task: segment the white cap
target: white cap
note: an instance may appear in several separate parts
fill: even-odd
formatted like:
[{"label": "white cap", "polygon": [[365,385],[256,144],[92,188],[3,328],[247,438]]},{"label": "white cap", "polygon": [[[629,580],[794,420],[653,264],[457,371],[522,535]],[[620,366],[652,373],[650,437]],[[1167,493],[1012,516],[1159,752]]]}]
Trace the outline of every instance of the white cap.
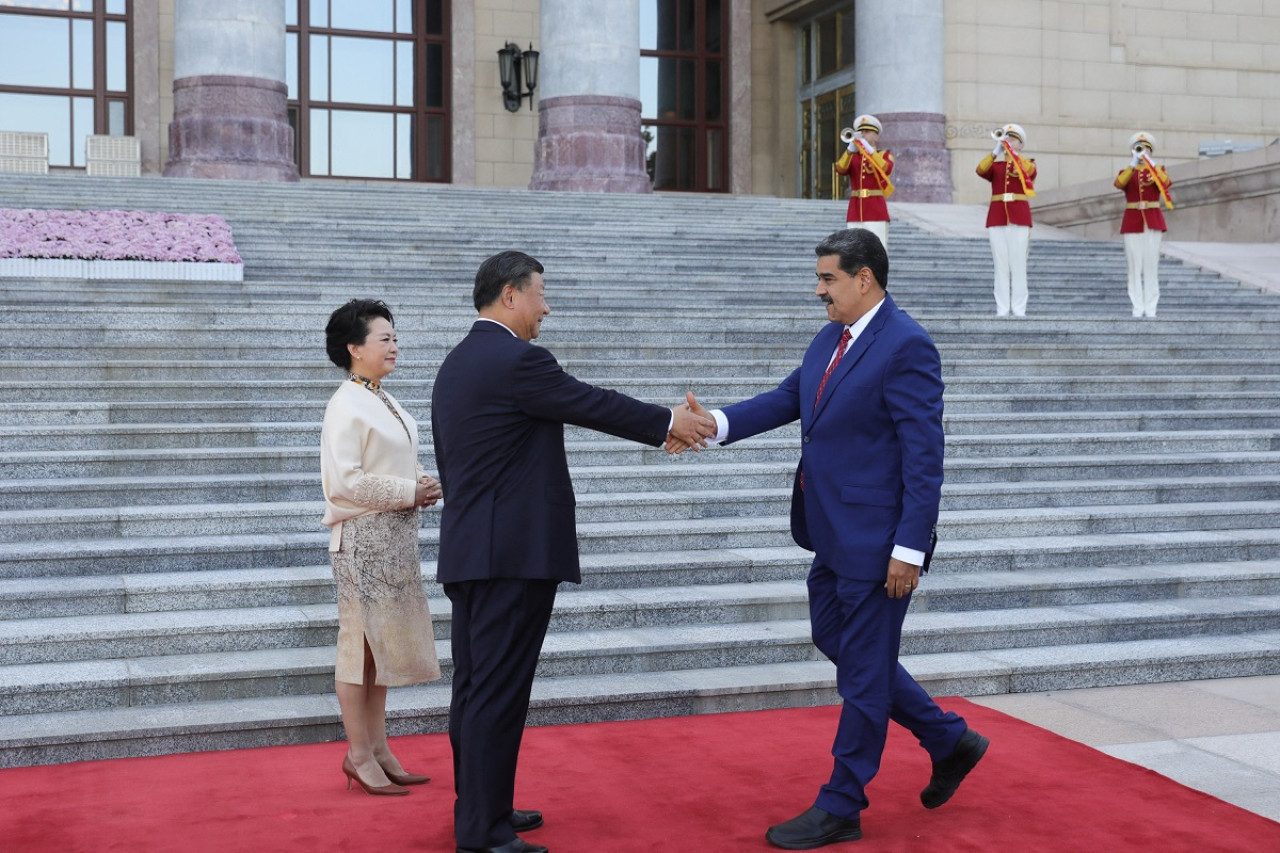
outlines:
[{"label": "white cap", "polygon": [[1012,123],[1005,125],[1003,129],[1006,135],[1012,135],[1024,144],[1026,144],[1026,136],[1025,132],[1021,126],[1015,123]]},{"label": "white cap", "polygon": [[1155,145],[1155,139],[1152,134],[1145,132],[1137,132],[1130,137],[1129,142],[1129,148],[1132,149],[1139,143],[1144,143],[1154,151]]},{"label": "white cap", "polygon": [[878,134],[882,132],[882,124],[875,116],[867,114],[858,116],[855,120],[854,129],[857,133],[869,130]]}]

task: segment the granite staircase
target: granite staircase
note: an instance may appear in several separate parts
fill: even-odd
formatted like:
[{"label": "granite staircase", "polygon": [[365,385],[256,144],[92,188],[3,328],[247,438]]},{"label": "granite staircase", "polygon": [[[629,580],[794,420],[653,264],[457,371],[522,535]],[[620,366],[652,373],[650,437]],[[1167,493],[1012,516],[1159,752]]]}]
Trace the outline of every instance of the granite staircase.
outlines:
[{"label": "granite staircase", "polygon": [[[423,424],[423,465],[433,470],[427,428],[431,382],[440,360],[471,324],[470,287],[476,264],[497,249],[520,248],[544,260],[551,306],[542,341],[578,377],[669,405],[691,389],[712,406],[769,389],[791,370],[824,317],[812,294],[812,245],[842,219],[841,203],[717,196],[624,197],[329,182],[288,185],[51,176],[0,179],[0,206],[152,209],[220,213],[231,222],[246,265],[245,283],[103,282],[2,279],[0,422],[0,766],[338,739],[342,734],[331,678],[336,612],[319,499],[317,442],[323,408],[339,377],[323,356],[323,325],[331,308],[354,296],[384,297],[394,309],[403,352],[389,387]],[[893,223],[889,292],[931,331],[944,357],[948,451],[939,552],[905,625],[903,661],[933,693],[977,694],[1280,672],[1280,298],[1166,260],[1159,319],[1131,320],[1119,244],[1034,240],[1029,318],[994,318],[986,241],[941,238]],[[655,450],[570,428],[585,584],[563,588],[542,660],[531,720],[547,724],[832,702],[832,670],[808,641],[804,582],[808,556],[789,541],[787,509],[798,438],[793,426],[736,445],[672,459]],[[389,725],[395,734],[443,730],[448,705],[449,605],[434,581],[438,512],[423,513],[420,547],[446,681],[392,691]]]}]

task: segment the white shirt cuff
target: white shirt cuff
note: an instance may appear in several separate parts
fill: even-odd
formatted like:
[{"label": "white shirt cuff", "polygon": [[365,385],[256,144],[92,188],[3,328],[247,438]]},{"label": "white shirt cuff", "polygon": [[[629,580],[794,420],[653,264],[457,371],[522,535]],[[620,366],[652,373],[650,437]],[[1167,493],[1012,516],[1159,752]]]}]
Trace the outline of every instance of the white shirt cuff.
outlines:
[{"label": "white shirt cuff", "polygon": [[727,417],[723,414],[722,410],[717,409],[710,412],[717,425],[717,433],[709,442],[719,445],[723,443],[727,438],[729,427]]},{"label": "white shirt cuff", "polygon": [[923,566],[926,553],[895,544],[891,557],[918,567]]}]

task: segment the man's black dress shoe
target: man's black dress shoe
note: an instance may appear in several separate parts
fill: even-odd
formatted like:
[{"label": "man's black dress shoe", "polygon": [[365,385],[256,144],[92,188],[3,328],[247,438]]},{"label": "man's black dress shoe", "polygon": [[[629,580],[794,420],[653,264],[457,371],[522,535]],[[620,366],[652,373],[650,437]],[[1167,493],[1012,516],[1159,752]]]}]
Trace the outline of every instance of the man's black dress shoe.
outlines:
[{"label": "man's black dress shoe", "polygon": [[517,837],[512,841],[497,847],[474,848],[468,847],[460,847],[456,848],[457,853],[548,853],[548,848],[544,846],[531,844]]},{"label": "man's black dress shoe", "polygon": [[543,816],[541,812],[534,810],[523,810],[513,809],[508,821],[516,833],[521,833],[535,829],[542,826],[544,822]]},{"label": "man's black dress shoe", "polygon": [[862,836],[860,820],[840,818],[814,806],[796,818],[769,828],[765,838],[776,847],[792,850],[808,850],[840,842],[859,840]]},{"label": "man's black dress shoe", "polygon": [[936,808],[947,802],[954,794],[963,780],[982,758],[989,745],[989,739],[971,729],[967,729],[948,758],[933,763],[931,779],[920,795],[921,803],[928,809]]}]

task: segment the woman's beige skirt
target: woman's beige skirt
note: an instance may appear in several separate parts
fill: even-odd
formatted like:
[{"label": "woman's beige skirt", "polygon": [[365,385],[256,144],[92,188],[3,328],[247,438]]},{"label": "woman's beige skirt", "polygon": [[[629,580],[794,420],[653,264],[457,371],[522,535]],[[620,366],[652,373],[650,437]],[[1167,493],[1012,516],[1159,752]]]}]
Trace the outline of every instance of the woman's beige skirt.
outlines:
[{"label": "woman's beige skirt", "polygon": [[371,513],[343,522],[341,550],[330,553],[338,596],[338,634],[335,677],[340,682],[362,684],[364,679],[364,640],[368,641],[377,668],[376,685],[403,686],[441,678],[428,603],[423,590],[418,544],[416,509]]}]

